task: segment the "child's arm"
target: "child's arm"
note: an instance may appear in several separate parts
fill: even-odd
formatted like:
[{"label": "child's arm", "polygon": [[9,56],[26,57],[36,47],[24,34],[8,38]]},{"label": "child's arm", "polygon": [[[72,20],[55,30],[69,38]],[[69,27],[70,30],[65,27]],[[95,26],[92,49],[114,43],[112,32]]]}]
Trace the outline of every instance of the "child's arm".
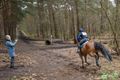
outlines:
[{"label": "child's arm", "polygon": [[12,46],[12,47],[16,45],[17,41],[13,42],[7,42],[6,45],[8,46]]}]

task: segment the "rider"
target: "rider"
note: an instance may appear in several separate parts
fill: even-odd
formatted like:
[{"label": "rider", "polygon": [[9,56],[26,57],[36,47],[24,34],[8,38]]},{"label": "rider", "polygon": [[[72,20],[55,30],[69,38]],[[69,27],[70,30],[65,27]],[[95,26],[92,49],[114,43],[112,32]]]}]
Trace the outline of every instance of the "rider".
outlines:
[{"label": "rider", "polygon": [[79,49],[81,49],[82,48],[84,43],[89,40],[87,34],[83,29],[84,28],[80,28],[80,29],[77,35],[78,48]]}]

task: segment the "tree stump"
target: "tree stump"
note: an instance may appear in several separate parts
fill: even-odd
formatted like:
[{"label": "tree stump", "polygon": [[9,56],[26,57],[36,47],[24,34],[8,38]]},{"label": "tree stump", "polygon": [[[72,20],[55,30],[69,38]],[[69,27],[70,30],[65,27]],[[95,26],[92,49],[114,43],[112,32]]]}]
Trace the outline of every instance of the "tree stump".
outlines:
[{"label": "tree stump", "polygon": [[47,45],[51,45],[51,41],[50,40],[46,40],[45,43]]}]

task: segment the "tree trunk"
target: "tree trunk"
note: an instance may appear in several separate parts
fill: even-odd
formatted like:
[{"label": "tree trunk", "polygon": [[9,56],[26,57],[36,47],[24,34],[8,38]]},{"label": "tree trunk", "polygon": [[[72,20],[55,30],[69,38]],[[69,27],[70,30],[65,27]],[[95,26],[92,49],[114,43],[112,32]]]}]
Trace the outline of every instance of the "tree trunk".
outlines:
[{"label": "tree trunk", "polygon": [[77,19],[77,33],[79,31],[80,25],[79,19],[79,15],[78,2],[80,0],[75,0],[75,7]]},{"label": "tree trunk", "polygon": [[42,36],[41,38],[44,38],[45,34],[44,36],[44,25],[43,21],[44,17],[44,3],[43,5],[44,0],[39,1],[41,0],[37,0],[38,11],[39,21],[38,25],[39,23],[37,33],[39,37]]},{"label": "tree trunk", "polygon": [[103,0],[101,0],[101,11],[100,9],[101,13],[100,11],[101,15],[100,13],[101,19],[101,23],[99,24],[101,24],[100,28],[100,32],[103,33],[104,27],[104,17],[102,5],[103,4]]},{"label": "tree trunk", "polygon": [[58,34],[56,21],[55,16],[54,8],[52,7],[51,9],[53,22],[54,26],[54,28],[55,38],[58,38]]},{"label": "tree trunk", "polygon": [[[5,35],[10,35],[13,41],[16,37],[16,31],[17,23],[16,19],[14,15],[14,12],[12,10],[13,6],[12,5],[11,0],[5,2],[5,6],[3,8],[3,12],[2,10],[3,15],[3,19],[4,29]],[[16,3],[16,5],[17,5],[17,4]]]},{"label": "tree trunk", "polygon": [[0,39],[1,41],[4,37],[4,29],[3,22],[2,11],[0,9]]}]

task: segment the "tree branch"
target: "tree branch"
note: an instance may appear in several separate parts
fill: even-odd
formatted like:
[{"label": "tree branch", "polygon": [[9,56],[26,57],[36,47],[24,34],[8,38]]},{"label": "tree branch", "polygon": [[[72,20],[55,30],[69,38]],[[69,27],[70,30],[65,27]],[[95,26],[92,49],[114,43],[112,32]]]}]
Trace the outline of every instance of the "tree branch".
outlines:
[{"label": "tree branch", "polygon": [[6,4],[6,2],[9,0],[3,0],[0,2],[1,4],[0,9],[3,9]]},{"label": "tree branch", "polygon": [[105,9],[102,4],[102,1],[100,1],[101,7],[103,10],[104,11],[109,23],[112,30],[113,36],[114,36],[114,40],[116,44],[116,50],[117,48],[116,52],[117,50],[117,55],[119,55],[119,47],[118,42],[116,37],[116,33],[115,32],[111,21],[108,15],[106,10]]}]

